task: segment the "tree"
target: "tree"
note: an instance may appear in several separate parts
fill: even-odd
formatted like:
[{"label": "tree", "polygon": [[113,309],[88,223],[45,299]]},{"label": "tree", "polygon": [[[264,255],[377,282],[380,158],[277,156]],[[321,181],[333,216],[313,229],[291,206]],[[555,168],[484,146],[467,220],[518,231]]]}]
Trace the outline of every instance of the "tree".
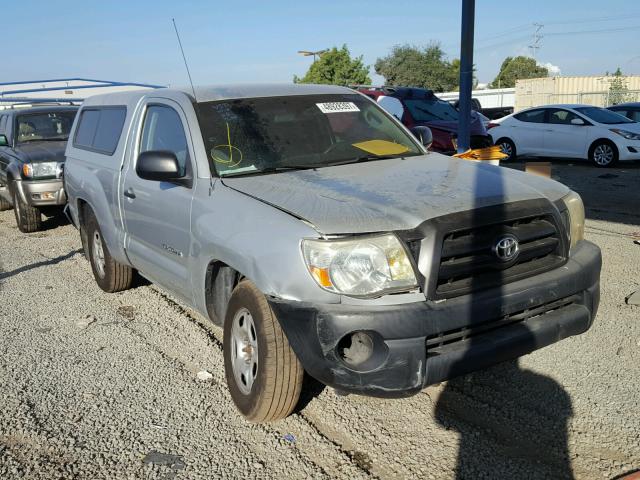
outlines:
[{"label": "tree", "polygon": [[615,105],[627,102],[631,100],[630,97],[626,79],[619,66],[609,80],[608,105]]},{"label": "tree", "polygon": [[490,84],[490,88],[510,88],[515,87],[516,80],[521,79],[548,77],[549,73],[547,68],[536,63],[534,58],[523,56],[517,56],[515,57],[507,57],[502,64],[499,72],[494,81]]},{"label": "tree", "polygon": [[387,84],[399,86],[410,86],[427,88],[437,92],[451,91],[458,88],[460,64],[459,60],[448,61],[444,52],[438,43],[433,43],[423,48],[406,44],[394,46],[390,54],[385,57],[377,59],[374,67],[377,74],[384,76]]},{"label": "tree", "polygon": [[370,84],[371,80],[369,76],[369,66],[364,65],[362,56],[352,59],[349,50],[345,44],[339,50],[336,46],[327,52],[320,55],[320,58],[311,65],[304,77],[300,78],[294,75],[293,83],[304,83],[327,84],[343,85],[356,84]]}]

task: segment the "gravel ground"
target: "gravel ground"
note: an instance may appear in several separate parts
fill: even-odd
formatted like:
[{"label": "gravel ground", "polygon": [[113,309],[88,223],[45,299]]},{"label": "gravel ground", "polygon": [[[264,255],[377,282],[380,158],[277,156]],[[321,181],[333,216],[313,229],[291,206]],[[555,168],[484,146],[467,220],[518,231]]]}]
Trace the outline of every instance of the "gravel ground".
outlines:
[{"label": "gravel ground", "polygon": [[[70,225],[49,221],[44,232],[25,235],[16,230],[12,211],[0,213],[0,476],[4,478],[134,478],[193,479],[221,477],[276,478],[562,478],[607,479],[640,468],[640,307],[625,305],[624,296],[640,288],[640,248],[629,235],[640,230],[640,166],[605,170],[554,163],[554,175],[584,195],[588,208],[587,236],[603,250],[602,301],[596,323],[588,333],[564,341],[512,362],[436,386],[405,400],[384,400],[354,396],[342,397],[310,383],[304,409],[277,424],[257,425],[247,424],[236,411],[225,386],[220,330],[153,285],[141,285],[129,291],[110,295],[100,291],[81,252],[78,234]],[[213,376],[204,382],[196,376],[203,369]]]}]

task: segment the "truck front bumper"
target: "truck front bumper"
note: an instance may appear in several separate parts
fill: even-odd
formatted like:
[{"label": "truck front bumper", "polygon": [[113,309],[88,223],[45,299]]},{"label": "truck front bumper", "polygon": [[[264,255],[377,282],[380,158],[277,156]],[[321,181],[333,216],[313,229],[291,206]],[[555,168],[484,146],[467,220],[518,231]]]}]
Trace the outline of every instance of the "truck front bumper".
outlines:
[{"label": "truck front bumper", "polygon": [[[592,325],[599,303],[599,283],[601,256],[599,248],[590,242],[582,241],[574,249],[568,263],[554,270],[496,288],[438,302],[428,301],[404,304],[366,307],[342,304],[319,305],[269,298],[270,303],[286,334],[291,345],[307,372],[322,383],[347,392],[374,396],[397,397],[415,394],[426,386],[521,356],[571,336],[583,333]],[[356,332],[364,332],[369,339],[369,358],[357,366],[344,359],[344,350]]]},{"label": "truck front bumper", "polygon": [[28,180],[15,181],[15,187],[20,198],[27,204],[35,207],[58,206],[62,206],[66,204],[67,198],[63,187],[63,183],[61,179],[55,179],[51,180],[36,181]]}]

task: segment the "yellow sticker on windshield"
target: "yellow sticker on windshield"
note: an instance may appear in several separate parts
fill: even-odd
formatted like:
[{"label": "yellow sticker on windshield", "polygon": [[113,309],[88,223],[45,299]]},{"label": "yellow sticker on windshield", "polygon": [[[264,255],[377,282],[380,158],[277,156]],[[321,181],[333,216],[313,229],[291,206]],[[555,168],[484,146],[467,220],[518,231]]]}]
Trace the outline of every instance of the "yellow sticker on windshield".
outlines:
[{"label": "yellow sticker on windshield", "polygon": [[385,140],[371,140],[352,144],[355,147],[375,155],[392,155],[401,154],[409,151],[409,148],[403,145]]}]

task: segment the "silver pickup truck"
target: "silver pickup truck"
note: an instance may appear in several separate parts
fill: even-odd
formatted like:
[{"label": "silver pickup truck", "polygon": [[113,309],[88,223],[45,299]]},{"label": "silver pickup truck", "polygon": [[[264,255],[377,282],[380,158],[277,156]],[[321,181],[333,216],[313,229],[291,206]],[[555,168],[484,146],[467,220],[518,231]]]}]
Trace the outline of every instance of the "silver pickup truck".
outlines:
[{"label": "silver pickup truck", "polygon": [[85,101],[75,121],[67,148],[65,178],[70,211],[99,287],[110,293],[128,288],[136,271],[223,327],[225,370],[231,395],[240,412],[254,423],[286,417],[295,409],[305,373],[340,391],[386,397],[407,396],[437,382],[517,357],[590,329],[599,304],[600,249],[584,239],[584,208],[579,196],[560,183],[525,173],[428,152],[429,132],[423,127],[416,136],[365,96],[343,87],[299,85],[201,87],[194,92],[166,89],[94,96]]}]

